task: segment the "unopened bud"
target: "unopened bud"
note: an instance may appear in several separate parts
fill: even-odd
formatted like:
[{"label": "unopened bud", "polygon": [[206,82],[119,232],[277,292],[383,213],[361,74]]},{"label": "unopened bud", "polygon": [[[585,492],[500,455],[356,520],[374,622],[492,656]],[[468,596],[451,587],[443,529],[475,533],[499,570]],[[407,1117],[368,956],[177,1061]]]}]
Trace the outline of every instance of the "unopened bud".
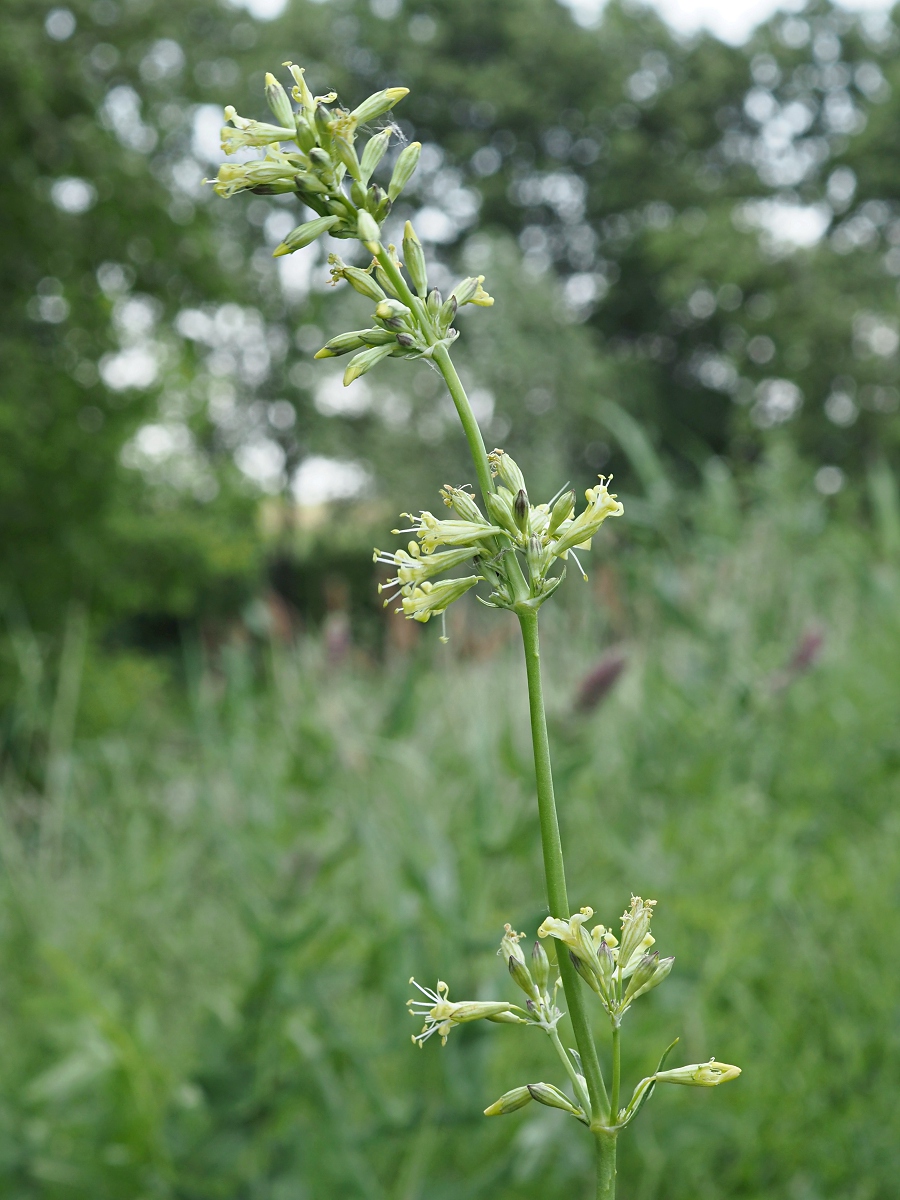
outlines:
[{"label": "unopened bud", "polygon": [[374,216],[385,197],[383,189],[378,184],[373,184],[367,189],[364,207]]},{"label": "unopened bud", "polygon": [[368,348],[357,355],[350,361],[344,373],[343,384],[346,388],[356,379],[370,370],[390,354],[393,348],[389,345]]},{"label": "unopened bud", "polygon": [[401,332],[396,335],[396,341],[398,345],[407,349],[416,347],[416,339],[410,333]]},{"label": "unopened bud", "polygon": [[498,448],[492,451],[488,457],[493,473],[498,476],[514,495],[523,490],[527,492],[524,477],[516,462],[504,451]]},{"label": "unopened bud", "polygon": [[560,527],[573,513],[576,499],[574,490],[569,490],[557,499],[551,510],[548,528],[548,535],[553,537]]},{"label": "unopened bud", "polygon": [[357,221],[357,236],[367,247],[374,254],[380,237],[378,224],[372,215],[364,209],[358,212]]},{"label": "unopened bud", "polygon": [[389,185],[388,192],[391,202],[395,201],[410,179],[416,168],[421,151],[421,142],[411,142],[399,155],[395,165]]},{"label": "unopened bud", "polygon": [[533,1099],[547,1106],[560,1109],[578,1117],[583,1115],[582,1110],[576,1107],[565,1094],[553,1085],[541,1082],[528,1085],[528,1089]]},{"label": "unopened bud", "polygon": [[632,1001],[662,983],[671,971],[674,961],[674,956],[660,959],[657,951],[643,956],[631,977],[624,998],[626,1002]]},{"label": "unopened bud", "polygon": [[274,75],[267,73],[265,77],[265,94],[268,105],[280,126],[293,128],[295,124],[294,110],[284,88]]},{"label": "unopened bud", "polygon": [[326,151],[330,150],[332,142],[331,113],[321,102],[315,107],[314,122],[316,131],[322,146]]},{"label": "unopened bud", "polygon": [[441,494],[447,507],[453,508],[461,519],[473,522],[484,523],[484,517],[471,494],[463,489],[446,484],[441,490]]},{"label": "unopened bud", "polygon": [[487,1116],[504,1115],[516,1111],[531,1102],[532,1096],[528,1086],[512,1089],[503,1095],[483,1112]]},{"label": "unopened bud", "polygon": [[336,357],[359,349],[366,344],[358,331],[354,331],[338,335],[328,341],[323,348],[318,351],[314,357],[318,359]]},{"label": "unopened bud", "polygon": [[409,93],[409,88],[396,87],[382,90],[370,96],[350,114],[360,125],[370,121],[390,110],[395,104]]},{"label": "unopened bud", "polygon": [[367,184],[372,175],[385,153],[389,145],[391,134],[391,129],[385,129],[370,139],[367,143],[362,155],[360,163],[363,184]]},{"label": "unopened bud", "polygon": [[404,229],[403,246],[404,257],[407,271],[419,296],[423,298],[427,295],[427,274],[424,251],[411,223],[407,221]]},{"label": "unopened bud", "polygon": [[547,991],[550,971],[550,963],[543,946],[539,941],[535,941],[532,950],[532,974],[539,989],[542,993]]},{"label": "unopened bud", "polygon": [[385,196],[378,205],[374,213],[375,219],[380,223],[384,223],[392,208],[392,202],[388,196]]},{"label": "unopened bud", "polygon": [[375,346],[391,344],[398,339],[395,334],[379,327],[374,328],[358,332],[359,336],[364,343],[371,346]]},{"label": "unopened bud", "polygon": [[599,981],[594,972],[587,963],[583,960],[573,951],[569,949],[569,957],[572,964],[579,976],[599,995],[604,995]]},{"label": "unopened bud", "polygon": [[513,503],[513,511],[516,524],[519,529],[522,533],[527,533],[528,528],[529,508],[529,504],[527,494],[524,488],[520,488],[516,494]]},{"label": "unopened bud", "polygon": [[355,267],[343,267],[340,273],[350,283],[354,290],[372,300],[379,302],[385,299],[385,294],[383,290],[368,272]]},{"label": "unopened bud", "polygon": [[319,237],[339,223],[340,217],[332,215],[321,217],[309,222],[302,224],[289,233],[273,252],[273,256],[277,257],[286,255],[309,245]]},{"label": "unopened bud", "polygon": [[340,160],[344,165],[354,181],[361,181],[361,167],[351,138],[342,133],[334,137],[334,148]]},{"label": "unopened bud", "polygon": [[446,330],[451,324],[456,314],[458,306],[454,296],[450,296],[442,305],[438,314],[438,323],[442,330]]},{"label": "unopened bud", "polygon": [[491,492],[484,497],[488,515],[493,522],[501,527],[517,539],[519,535],[508,491],[505,496],[499,492]]},{"label": "unopened bud", "polygon": [[441,292],[436,287],[428,293],[427,300],[427,306],[429,314],[432,318],[436,318],[440,311],[443,302]]},{"label": "unopened bud", "polygon": [[678,1084],[692,1086],[714,1086],[737,1078],[741,1073],[741,1069],[733,1065],[720,1063],[711,1058],[708,1063],[687,1065],[673,1070],[658,1072],[654,1078],[659,1082]]},{"label": "unopened bud", "polygon": [[392,319],[407,318],[410,314],[410,309],[399,300],[391,298],[388,298],[381,301],[377,306],[375,310],[375,315],[378,319],[387,321]]}]

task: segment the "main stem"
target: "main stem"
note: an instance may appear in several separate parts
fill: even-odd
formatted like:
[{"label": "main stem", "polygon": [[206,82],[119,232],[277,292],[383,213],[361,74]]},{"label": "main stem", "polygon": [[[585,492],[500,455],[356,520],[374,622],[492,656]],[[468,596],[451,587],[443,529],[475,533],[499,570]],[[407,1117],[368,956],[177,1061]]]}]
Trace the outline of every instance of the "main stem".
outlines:
[{"label": "main stem", "polygon": [[[525,655],[541,839],[548,900],[551,915],[564,919],[570,916],[563,855],[555,799],[541,675],[537,610],[520,608],[518,612]],[[610,1100],[606,1090],[578,976],[567,954],[557,952],[558,967],[591,1104],[592,1128],[595,1137],[597,1158],[598,1200],[615,1200],[616,1136],[603,1129],[610,1109]],[[481,492],[485,496],[494,489],[484,441],[466,393],[445,346],[436,344],[431,357],[443,376],[458,413],[472,456]],[[418,309],[420,305],[382,247],[377,257],[409,307]],[[517,558],[513,552],[510,562],[524,585]]]},{"label": "main stem", "polygon": [[[532,610],[519,613],[525,655],[541,839],[549,909],[552,916],[568,919],[570,914],[560,833],[553,784],[548,735],[543,697],[537,612]],[[557,959],[572,1024],[589,1092],[594,1120],[605,1119],[609,1103],[577,973],[563,947],[558,947]]]}]

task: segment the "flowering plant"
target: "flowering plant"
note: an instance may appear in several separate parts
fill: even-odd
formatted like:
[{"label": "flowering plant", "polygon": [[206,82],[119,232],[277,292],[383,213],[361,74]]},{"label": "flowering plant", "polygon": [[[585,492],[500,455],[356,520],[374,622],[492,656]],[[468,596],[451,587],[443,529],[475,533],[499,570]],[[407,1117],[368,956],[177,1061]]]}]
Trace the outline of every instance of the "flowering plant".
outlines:
[{"label": "flowering plant", "polygon": [[[499,952],[525,1001],[450,1001],[448,984],[439,980],[434,990],[413,982],[421,995],[409,1002],[410,1011],[425,1022],[412,1041],[421,1047],[436,1033],[444,1044],[455,1026],[476,1020],[539,1028],[548,1036],[565,1074],[569,1092],[544,1081],[514,1087],[484,1110],[488,1117],[510,1113],[534,1101],[572,1115],[592,1133],[596,1147],[598,1200],[615,1197],[617,1139],[661,1083],[710,1087],[736,1078],[740,1068],[715,1061],[663,1069],[677,1038],[623,1104],[620,1038],[623,1019],[634,1002],[666,980],[675,960],[659,957],[650,928],[655,902],[633,896],[618,936],[601,923],[588,930],[592,909],[570,912],[554,790],[542,688],[538,624],[539,610],[563,582],[570,557],[584,577],[577,551],[587,551],[606,518],[621,516],[624,509],[603,478],[586,493],[586,507],[576,514],[576,495],[566,485],[546,503],[532,503],[522,470],[504,449],[488,453],[466,393],[450,357],[456,314],[463,305],[492,306],[482,275],[461,279],[446,299],[429,285],[425,255],[411,223],[404,226],[401,251],[382,242],[381,227],[415,170],[421,147],[412,141],[397,153],[386,189],[371,180],[397,133],[390,124],[372,132],[360,154],[356,144],[361,129],[386,116],[408,89],[387,87],[350,111],[338,105],[335,93],[313,96],[301,68],[287,62],[294,81],[290,96],[271,73],[265,77],[266,98],[277,125],[244,118],[228,106],[221,144],[226,154],[258,146],[263,156],[240,164],[223,163],[213,186],[224,198],[245,190],[264,195],[294,193],[315,215],[292,231],[275,250],[276,257],[304,248],[322,235],[359,241],[372,260],[363,268],[330,256],[332,275],[374,303],[371,326],[331,337],[316,358],[351,355],[342,381],[346,387],[387,358],[426,359],[443,375],[471,452],[479,496],[464,487],[445,486],[440,494],[451,515],[404,514],[410,524],[392,533],[414,535],[406,547],[374,555],[394,572],[385,604],[398,601],[397,613],[423,623],[444,615],[449,606],[481,583],[487,585],[481,603],[515,613],[521,629],[526,665],[537,796],[549,917],[539,927],[529,963],[520,944],[523,935],[506,926]],[[592,992],[611,1025],[609,1087],[602,1069],[587,1004]],[[561,988],[577,1047],[566,1050],[559,1036]],[[549,938],[555,946],[554,963],[542,945]],[[446,574],[464,567],[470,574]]]}]

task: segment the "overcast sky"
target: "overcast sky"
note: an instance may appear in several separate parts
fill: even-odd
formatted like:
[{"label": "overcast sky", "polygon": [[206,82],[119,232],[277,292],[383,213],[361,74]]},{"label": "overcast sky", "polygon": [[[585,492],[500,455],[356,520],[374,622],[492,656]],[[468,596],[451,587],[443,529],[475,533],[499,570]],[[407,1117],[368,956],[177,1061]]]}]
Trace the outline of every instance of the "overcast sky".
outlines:
[{"label": "overcast sky", "polygon": [[[805,5],[802,0],[713,0],[650,0],[670,24],[680,32],[691,33],[704,26],[724,40],[737,45],[746,39],[754,27],[777,11],[798,11]],[[571,7],[578,17],[586,22],[595,17],[603,6],[604,0],[562,0]],[[891,0],[844,0],[843,7],[855,10],[884,11],[892,7]]]},{"label": "overcast sky", "polygon": [[[689,35],[704,26],[724,40],[738,45],[747,38],[755,26],[777,11],[799,11],[804,5],[804,0],[648,0],[675,29]],[[229,0],[236,7],[243,7],[261,19],[271,19],[281,14],[290,0]],[[570,7],[581,21],[588,25],[602,10],[605,0],[560,0]],[[843,0],[843,6],[854,10],[885,11],[892,7],[892,0]],[[381,10],[401,9],[401,0],[375,0]],[[315,0],[321,4],[328,0]]]}]

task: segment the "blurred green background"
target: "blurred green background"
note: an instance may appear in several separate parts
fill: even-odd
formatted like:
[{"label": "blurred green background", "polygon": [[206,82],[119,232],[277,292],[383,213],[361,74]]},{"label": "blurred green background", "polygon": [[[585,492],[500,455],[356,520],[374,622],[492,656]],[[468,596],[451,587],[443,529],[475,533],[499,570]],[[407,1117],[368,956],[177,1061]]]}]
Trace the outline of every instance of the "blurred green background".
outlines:
[{"label": "blurred green background", "polygon": [[389,363],[345,392],[317,348],[366,314],[365,302],[329,285],[322,246],[274,262],[270,252],[300,215],[280,198],[216,199],[201,180],[215,171],[222,104],[262,117],[262,74],[290,58],[352,103],[385,84],[413,89],[396,113],[403,134],[424,142],[420,171],[388,231],[413,216],[440,286],[481,271],[497,305],[463,318],[456,357],[489,441],[515,453],[538,499],[612,469],[627,515],[595,541],[587,586],[572,578],[546,615],[549,706],[573,902],[612,922],[633,891],[659,898],[658,945],[678,957],[672,980],[631,1017],[627,1072],[634,1083],[679,1034],[685,1062],[716,1055],[744,1066],[741,1082],[719,1092],[659,1091],[622,1147],[622,1196],[636,1200],[885,1200],[898,1194],[900,799],[900,322],[900,34],[887,14],[851,14],[824,2],[770,20],[742,47],[675,37],[650,9],[613,0],[590,28],[553,0],[292,0],[277,18],[214,0],[72,0],[64,7],[7,0],[0,11],[0,144],[5,175],[0,242],[0,740],[0,1191],[16,1200],[553,1198],[589,1196],[587,1147],[570,1121],[543,1109],[486,1122],[480,1111],[508,1087],[553,1074],[543,1046],[508,1028],[472,1026],[414,1053],[406,979],[448,978],[455,997],[509,995],[494,949],[505,921],[533,933],[544,912],[520,653],[506,617],[457,605],[449,642],[380,611],[371,556],[403,508],[434,506],[439,485],[471,478],[455,416],[425,364]]}]

